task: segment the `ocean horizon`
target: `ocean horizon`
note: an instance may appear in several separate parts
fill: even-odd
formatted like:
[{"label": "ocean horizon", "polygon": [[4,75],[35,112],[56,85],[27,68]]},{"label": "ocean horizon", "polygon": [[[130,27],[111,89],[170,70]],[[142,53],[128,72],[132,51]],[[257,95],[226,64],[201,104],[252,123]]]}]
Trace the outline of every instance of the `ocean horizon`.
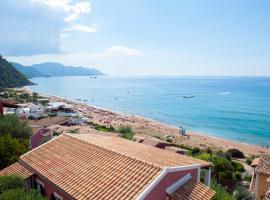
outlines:
[{"label": "ocean horizon", "polygon": [[64,97],[71,100],[80,99],[85,103],[103,108],[126,113],[138,115],[149,118],[172,125],[185,127],[187,131],[191,131],[206,135],[247,143],[266,146],[270,144],[270,77],[210,77],[212,76],[198,77],[156,76],[134,76],[130,77],[108,76],[99,76],[95,78],[87,76],[67,76],[63,77],[43,77],[30,79],[31,81],[38,84],[29,87],[32,91]]}]

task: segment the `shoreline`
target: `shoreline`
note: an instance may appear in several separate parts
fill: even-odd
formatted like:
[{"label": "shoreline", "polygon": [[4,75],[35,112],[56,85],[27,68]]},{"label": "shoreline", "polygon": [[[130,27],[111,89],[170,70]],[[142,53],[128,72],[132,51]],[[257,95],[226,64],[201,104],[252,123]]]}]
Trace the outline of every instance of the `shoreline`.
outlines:
[{"label": "shoreline", "polygon": [[[166,135],[172,135],[176,137],[175,142],[178,144],[182,144],[186,146],[194,147],[205,148],[209,147],[215,150],[227,150],[231,148],[236,148],[242,151],[246,155],[259,155],[263,153],[267,153],[270,154],[270,149],[265,148],[254,144],[245,143],[237,141],[226,139],[197,132],[191,131],[187,131],[185,136],[180,136],[178,133],[179,129],[175,126],[149,118],[120,111],[115,111],[113,110],[95,106],[90,104],[74,100],[67,99],[67,98],[45,93],[40,93],[38,94],[53,101],[62,101],[70,103],[74,106],[74,110],[78,112],[82,115],[89,118],[93,121],[100,124],[106,125],[119,126],[120,124],[131,125],[135,133],[135,134],[139,134],[148,135],[154,137],[163,137]],[[32,93],[31,89],[28,87],[17,88],[17,89]]]}]

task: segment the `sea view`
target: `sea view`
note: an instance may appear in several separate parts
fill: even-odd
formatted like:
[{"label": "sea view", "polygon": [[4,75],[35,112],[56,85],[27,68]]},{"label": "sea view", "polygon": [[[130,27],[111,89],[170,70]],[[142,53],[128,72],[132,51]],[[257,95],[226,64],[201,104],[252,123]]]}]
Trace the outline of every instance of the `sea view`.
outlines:
[{"label": "sea view", "polygon": [[126,113],[138,115],[176,126],[180,126],[184,127],[189,131],[193,131],[202,134],[241,142],[266,146],[270,144],[270,77],[175,77],[157,76],[153,77],[145,76],[132,77],[110,76],[100,76],[96,78],[85,76],[67,76],[65,77],[34,78],[30,80],[38,85],[28,87],[33,91],[43,93],[64,97],[72,100],[81,98],[81,102],[111,110]]}]

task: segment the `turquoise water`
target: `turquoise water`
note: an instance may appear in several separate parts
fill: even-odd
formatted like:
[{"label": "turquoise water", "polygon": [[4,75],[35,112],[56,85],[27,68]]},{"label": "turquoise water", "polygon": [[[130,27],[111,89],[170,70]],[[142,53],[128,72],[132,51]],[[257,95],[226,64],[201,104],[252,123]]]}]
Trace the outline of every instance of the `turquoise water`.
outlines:
[{"label": "turquoise water", "polygon": [[[218,78],[210,77],[120,77],[104,76],[96,79],[85,77],[62,77],[36,78],[32,81],[39,84],[29,88],[38,92],[47,93],[72,99],[76,98],[87,99],[89,104],[113,110],[136,114],[154,119],[159,121],[178,126],[183,126],[190,130],[199,132],[205,134],[248,143],[263,145],[270,145],[270,78],[264,77],[257,78],[253,77],[222,77]],[[184,95],[191,96],[195,98],[183,98]]]}]

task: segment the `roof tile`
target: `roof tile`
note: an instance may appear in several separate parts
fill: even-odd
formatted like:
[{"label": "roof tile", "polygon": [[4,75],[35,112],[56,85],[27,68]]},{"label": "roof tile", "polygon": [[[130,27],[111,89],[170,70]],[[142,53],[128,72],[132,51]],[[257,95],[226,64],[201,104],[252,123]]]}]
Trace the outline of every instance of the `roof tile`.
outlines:
[{"label": "roof tile", "polygon": [[32,174],[33,176],[33,173],[26,169],[23,165],[18,162],[15,163],[7,167],[0,171],[0,176],[11,175],[17,175],[23,177],[25,179],[31,176]]},{"label": "roof tile", "polygon": [[203,184],[199,182],[194,179],[190,179],[190,180],[176,190],[176,191],[169,195],[169,199],[167,200],[209,200],[213,198],[215,194],[215,192]]}]

